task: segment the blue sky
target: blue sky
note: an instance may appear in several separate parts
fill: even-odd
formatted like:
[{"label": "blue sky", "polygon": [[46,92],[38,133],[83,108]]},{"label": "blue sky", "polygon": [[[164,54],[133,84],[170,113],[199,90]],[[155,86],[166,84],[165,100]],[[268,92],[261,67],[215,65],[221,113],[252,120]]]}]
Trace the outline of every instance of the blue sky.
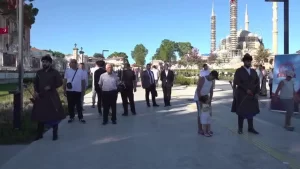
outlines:
[{"label": "blue sky", "polygon": [[[50,49],[63,52],[67,54],[71,53],[75,43],[84,50],[86,54],[92,55],[96,52],[101,53],[102,49],[107,49],[111,52],[105,53],[106,56],[115,51],[127,53],[131,63],[134,63],[130,54],[136,44],[142,43],[149,51],[146,61],[149,61],[153,55],[163,39],[169,39],[174,41],[191,42],[193,46],[197,47],[201,53],[209,53],[210,49],[210,21],[212,0],[150,0],[146,1],[138,0],[87,0],[83,1],[75,0],[35,0],[34,4],[40,11],[32,28],[31,35],[31,42],[32,46],[40,49]],[[267,3],[262,0],[239,0],[238,19],[238,29],[244,28],[244,16],[246,3],[248,4],[249,20],[250,18],[249,30],[258,34],[264,38],[264,42],[267,48],[272,48],[272,3]],[[229,34],[229,0],[215,0],[215,10],[217,18],[217,40],[218,42]],[[290,53],[293,53],[300,48],[299,41],[299,10],[295,8],[300,6],[300,0],[290,0]],[[279,28],[279,53],[283,53],[283,4],[279,2]]]}]

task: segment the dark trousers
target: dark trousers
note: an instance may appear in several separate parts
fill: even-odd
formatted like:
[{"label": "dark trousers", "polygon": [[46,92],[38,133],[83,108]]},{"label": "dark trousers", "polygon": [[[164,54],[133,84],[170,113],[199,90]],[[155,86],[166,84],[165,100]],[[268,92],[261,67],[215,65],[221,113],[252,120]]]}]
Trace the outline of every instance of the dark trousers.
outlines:
[{"label": "dark trousers", "polygon": [[132,113],[136,113],[134,99],[133,89],[131,88],[126,88],[125,90],[121,92],[122,102],[124,110],[124,114],[128,114],[128,99],[129,101],[129,102],[131,110]]},{"label": "dark trousers", "polygon": [[164,100],[165,105],[170,105],[171,95],[171,91],[172,87],[168,86],[163,86],[163,90]]},{"label": "dark trousers", "polygon": [[80,92],[71,91],[67,91],[67,95],[68,109],[69,115],[71,119],[75,117],[75,107],[76,107],[78,115],[79,120],[80,119],[83,119],[82,106],[82,93]]},{"label": "dark trousers", "polygon": [[98,102],[97,100],[98,113],[101,114],[102,114],[102,91],[101,90],[97,90],[97,94]]},{"label": "dark trousers", "polygon": [[272,84],[269,84],[269,87],[270,97],[272,97]]},{"label": "dark trousers", "polygon": [[149,96],[149,95],[151,91],[152,101],[153,105],[156,105],[156,98],[155,100],[156,94],[156,88],[155,84],[152,84],[151,86],[145,89],[145,96],[147,105],[150,105]]},{"label": "dark trousers", "polygon": [[[41,122],[38,122],[37,129],[38,136],[39,138],[43,136],[44,131],[45,127],[45,124]],[[58,124],[52,126],[53,130],[53,136],[57,136],[58,130]]]},{"label": "dark trousers", "polygon": [[[244,121],[245,118],[242,116],[238,116],[238,125],[239,129],[243,129],[243,125]],[[248,125],[248,129],[253,129],[253,118],[249,119],[247,119]]]},{"label": "dark trousers", "polygon": [[103,121],[104,123],[108,122],[109,109],[111,108],[112,110],[112,116],[111,120],[114,121],[116,121],[117,120],[116,115],[116,105],[118,93],[117,91],[102,91],[102,92],[103,101],[102,99],[103,104]]}]

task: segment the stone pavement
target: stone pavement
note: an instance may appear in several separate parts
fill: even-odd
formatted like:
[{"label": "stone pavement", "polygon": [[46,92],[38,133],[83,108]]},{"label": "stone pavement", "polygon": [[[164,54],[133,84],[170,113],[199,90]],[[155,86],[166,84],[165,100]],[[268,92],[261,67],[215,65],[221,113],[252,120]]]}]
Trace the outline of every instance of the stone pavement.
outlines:
[{"label": "stone pavement", "polygon": [[[245,134],[243,137],[236,134],[236,117],[229,112],[229,107],[221,103],[222,99],[217,100],[224,95],[224,91],[215,91],[216,100],[213,104],[214,108],[213,123],[214,136],[210,138],[206,138],[198,135],[196,125],[196,115],[193,103],[190,101],[194,88],[174,87],[173,94],[172,107],[168,108],[163,108],[162,92],[160,88],[158,91],[158,102],[161,106],[158,108],[147,108],[144,99],[144,92],[140,87],[135,95],[136,105],[138,115],[134,116],[122,117],[122,106],[118,103],[118,125],[110,124],[106,126],[101,126],[102,118],[98,116],[95,109],[90,108],[91,94],[86,95],[85,117],[88,124],[81,124],[77,122],[68,125],[64,120],[60,126],[60,139],[54,143],[51,139],[52,132],[46,133],[44,139],[33,143],[6,163],[0,169],[97,169],[149,169],[197,169],[201,168],[222,169],[273,169],[300,168],[292,159],[299,159],[299,146],[298,142],[300,137],[298,133],[286,132],[277,126],[269,126],[256,120],[258,129],[264,134],[257,136]],[[291,157],[283,155],[287,148],[290,152]],[[272,146],[281,148],[281,152],[275,150]],[[271,142],[275,144],[267,147]],[[120,95],[117,101],[120,103]]]}]

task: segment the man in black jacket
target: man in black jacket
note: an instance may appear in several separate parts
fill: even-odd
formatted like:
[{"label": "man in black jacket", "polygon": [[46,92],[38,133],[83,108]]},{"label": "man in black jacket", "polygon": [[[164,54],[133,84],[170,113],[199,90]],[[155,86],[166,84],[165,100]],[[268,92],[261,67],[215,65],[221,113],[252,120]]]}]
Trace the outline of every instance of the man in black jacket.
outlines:
[{"label": "man in black jacket", "polygon": [[123,116],[128,116],[128,99],[130,105],[131,111],[133,115],[136,115],[136,113],[134,99],[134,93],[132,92],[136,92],[136,78],[135,74],[130,68],[130,64],[128,63],[127,62],[124,66],[124,70],[121,70],[119,75],[120,79],[125,85],[126,88],[121,92],[122,101],[124,110]]},{"label": "man in black jacket", "polygon": [[96,61],[96,65],[100,68],[98,69],[94,72],[94,85],[93,83],[96,93],[97,93],[98,101],[97,103],[98,111],[99,114],[102,115],[102,92],[100,87],[98,83],[99,83],[100,77],[102,74],[106,72],[105,67],[105,62],[101,60],[100,61]]},{"label": "man in black jacket", "polygon": [[165,107],[170,106],[171,106],[170,102],[171,98],[171,90],[173,85],[174,79],[174,75],[173,71],[169,70],[169,68],[168,64],[166,64],[164,65],[164,69],[161,73],[161,76],[162,86],[164,98]]}]

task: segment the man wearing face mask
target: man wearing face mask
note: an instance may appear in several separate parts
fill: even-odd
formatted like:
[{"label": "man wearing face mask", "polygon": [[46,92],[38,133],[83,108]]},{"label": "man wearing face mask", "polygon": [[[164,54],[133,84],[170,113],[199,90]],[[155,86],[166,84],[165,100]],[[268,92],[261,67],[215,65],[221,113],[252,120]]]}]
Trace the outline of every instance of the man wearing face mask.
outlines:
[{"label": "man wearing face mask", "polygon": [[260,92],[260,81],[257,72],[253,69],[251,67],[252,57],[250,54],[246,53],[243,58],[244,65],[236,70],[233,83],[234,97],[232,105],[232,109],[231,111],[236,113],[238,116],[238,132],[239,134],[243,134],[243,123],[244,119],[247,119],[248,123],[248,132],[255,134],[259,134],[254,128],[253,121],[253,117],[260,112],[258,98],[258,96]]},{"label": "man wearing face mask", "polygon": [[63,85],[63,79],[58,71],[51,67],[52,62],[52,58],[48,55],[44,56],[41,60],[42,61],[43,69],[39,70],[36,75],[34,82],[34,101],[32,113],[32,120],[36,121],[38,122],[37,135],[36,140],[43,138],[44,127],[45,123],[53,127],[53,140],[58,140],[58,124],[61,120],[65,118],[65,114],[61,103],[60,98],[56,89]]}]

